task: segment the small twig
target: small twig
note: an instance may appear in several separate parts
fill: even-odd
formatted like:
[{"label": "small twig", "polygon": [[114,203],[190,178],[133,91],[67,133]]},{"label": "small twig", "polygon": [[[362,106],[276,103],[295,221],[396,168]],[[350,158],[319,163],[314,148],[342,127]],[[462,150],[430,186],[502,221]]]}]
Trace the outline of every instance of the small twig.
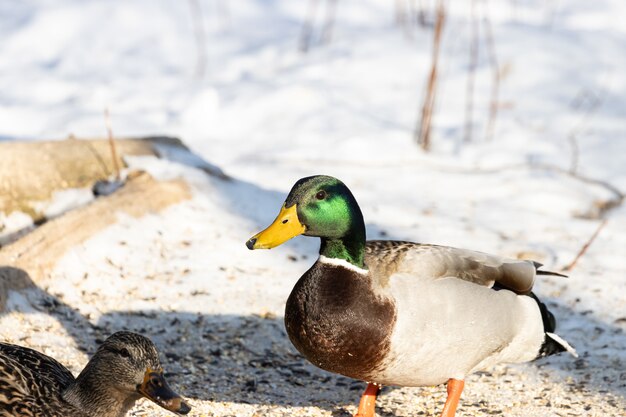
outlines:
[{"label": "small twig", "polygon": [[572,171],[560,167],[555,165],[547,164],[532,164],[527,166],[522,164],[520,165],[514,165],[503,168],[492,170],[482,170],[481,173],[485,174],[499,172],[509,169],[514,169],[523,167],[527,167],[533,169],[540,169],[550,172],[554,172],[568,176],[582,182],[603,188],[614,194],[614,197],[599,204],[595,204],[593,208],[587,213],[581,216],[584,218],[602,218],[611,210],[621,206],[626,200],[626,194],[617,187],[607,181],[588,177]]},{"label": "small twig", "polygon": [[547,171],[552,171],[567,175],[568,175],[583,182],[600,186],[606,189],[615,194],[616,198],[622,201],[626,198],[626,195],[619,189],[617,187],[606,181],[588,177],[570,171],[554,165],[546,164],[531,164],[530,167],[534,168],[543,169]]},{"label": "small twig", "polygon": [[105,108],[104,113],[106,129],[107,129],[109,143],[110,145],[112,158],[117,181],[120,181],[121,178],[119,165],[115,142],[111,126],[109,113],[108,108]]},{"label": "small twig", "polygon": [[[528,169],[533,170],[541,170],[549,172],[553,172],[568,176],[582,182],[603,188],[613,194],[614,198],[609,201],[607,206],[602,210],[602,214],[613,208],[621,206],[626,200],[626,193],[619,189],[618,187],[607,181],[595,178],[588,177],[578,173],[574,173],[569,170],[553,164],[539,163],[520,163],[516,164],[509,164],[502,166],[482,169],[480,168],[466,169],[454,167],[443,167],[430,164],[433,168],[440,172],[468,175],[491,175],[507,171]],[[395,160],[392,164],[384,164],[376,165],[379,167],[398,167],[404,163]],[[406,162],[407,167],[413,162]]]},{"label": "small twig", "polygon": [[437,69],[440,46],[445,17],[445,9],[443,0],[438,1],[436,18],[434,30],[432,63],[427,85],[426,95],[423,103],[420,122],[414,134],[414,138],[425,152],[430,149],[430,135],[432,119],[432,115],[434,108],[436,92],[437,74]]},{"label": "small twig", "polygon": [[571,271],[575,266],[579,260],[585,253],[607,223],[609,219],[604,219],[600,224],[596,230],[586,243],[585,243],[576,256],[569,264],[562,269],[563,272]]},{"label": "small twig", "polygon": [[474,89],[476,69],[478,58],[478,51],[479,47],[478,42],[478,21],[476,15],[476,0],[470,0],[471,5],[470,22],[470,31],[469,60],[466,90],[465,123],[464,142],[470,142],[472,138],[473,118],[473,109],[474,105],[473,101],[474,95]]}]

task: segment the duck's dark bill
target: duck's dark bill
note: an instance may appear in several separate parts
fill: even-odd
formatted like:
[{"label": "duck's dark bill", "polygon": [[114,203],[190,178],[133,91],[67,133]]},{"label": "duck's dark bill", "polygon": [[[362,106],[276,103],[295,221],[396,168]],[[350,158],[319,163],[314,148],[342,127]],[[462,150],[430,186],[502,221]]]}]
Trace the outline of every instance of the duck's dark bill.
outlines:
[{"label": "duck's dark bill", "polygon": [[138,392],[144,396],[167,410],[180,414],[188,414],[191,409],[182,399],[180,396],[171,389],[164,378],[162,371],[155,371],[148,369],[145,374],[143,383],[138,386]]},{"label": "duck's dark bill", "polygon": [[304,225],[300,223],[297,213],[297,203],[288,208],[283,205],[280,212],[277,217],[271,225],[261,232],[257,234],[247,241],[246,245],[250,250],[257,249],[270,249],[279,245],[294,237],[304,233],[306,229]]}]

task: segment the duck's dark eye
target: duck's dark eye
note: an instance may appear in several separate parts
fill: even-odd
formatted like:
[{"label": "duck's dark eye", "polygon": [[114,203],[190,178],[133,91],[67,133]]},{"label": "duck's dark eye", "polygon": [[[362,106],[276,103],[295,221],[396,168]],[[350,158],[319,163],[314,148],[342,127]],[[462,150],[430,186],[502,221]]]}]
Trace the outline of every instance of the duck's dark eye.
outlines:
[{"label": "duck's dark eye", "polygon": [[127,348],[123,348],[119,350],[119,354],[123,357],[125,358],[129,358],[130,357],[130,353]]},{"label": "duck's dark eye", "polygon": [[327,195],[326,191],[322,190],[318,192],[315,197],[317,198],[315,199],[321,200],[325,199]]}]

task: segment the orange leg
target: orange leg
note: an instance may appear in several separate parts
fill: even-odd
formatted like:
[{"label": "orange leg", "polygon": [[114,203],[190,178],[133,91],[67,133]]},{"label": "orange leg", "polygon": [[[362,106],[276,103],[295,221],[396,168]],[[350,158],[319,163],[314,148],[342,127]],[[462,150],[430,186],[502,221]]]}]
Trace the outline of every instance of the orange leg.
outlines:
[{"label": "orange leg", "polygon": [[375,404],[377,396],[380,391],[380,386],[370,383],[369,382],[367,387],[361,398],[358,409],[357,414],[353,417],[375,417]]},{"label": "orange leg", "polygon": [[447,390],[448,396],[442,412],[441,417],[454,417],[459,401],[462,392],[464,387],[464,381],[455,379],[449,379],[447,385]]}]

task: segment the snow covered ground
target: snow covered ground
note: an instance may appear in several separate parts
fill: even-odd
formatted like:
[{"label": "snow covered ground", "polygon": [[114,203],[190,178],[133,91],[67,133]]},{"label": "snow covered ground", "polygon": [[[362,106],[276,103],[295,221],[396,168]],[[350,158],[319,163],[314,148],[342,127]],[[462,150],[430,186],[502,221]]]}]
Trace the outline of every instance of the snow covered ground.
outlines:
[{"label": "snow covered ground", "polygon": [[[394,22],[395,7],[411,2],[339,1],[331,43],[319,43],[328,3],[319,1],[311,48],[306,55],[297,49],[308,2],[249,1],[138,1],[30,0],[0,4],[0,140],[105,136],[103,109],[108,106],[116,135],[172,134],[180,137],[199,154],[235,178],[229,183],[176,164],[137,157],[130,162],[159,176],[183,176],[195,187],[193,200],[137,220],[126,218],[69,253],[39,290],[10,297],[11,311],[0,318],[0,339],[29,345],[55,356],[78,373],[99,339],[122,327],[141,331],[159,343],[174,386],[191,398],[197,415],[233,416],[274,415],[345,416],[353,413],[362,385],[315,369],[299,357],[286,338],[281,321],[285,301],[295,281],[316,257],[316,241],[301,237],[274,251],[248,252],[243,242],[273,219],[292,184],[301,177],[323,172],[344,179],[362,206],[370,238],[402,239],[451,245],[507,255],[533,258],[557,270],[570,262],[603,220],[589,211],[616,196],[605,187],[559,172],[574,167],[579,176],[609,183],[626,193],[626,5],[620,0],[554,2],[528,1],[476,1],[481,37],[485,28],[483,16],[490,15],[501,74],[499,112],[492,141],[484,140],[491,87],[491,70],[484,41],[480,46],[476,75],[473,142],[463,143],[471,2],[449,2],[440,61],[440,76],[431,153],[422,153],[412,140],[430,63],[432,30],[418,26],[403,27]],[[536,290],[556,312],[560,334],[576,346],[582,358],[557,357],[530,364],[500,368],[468,379],[459,416],[498,414],[510,416],[587,416],[626,415],[626,207],[606,212],[607,224],[567,279],[544,278]],[[385,389],[380,401],[380,416],[434,415],[443,403],[443,387],[418,389]],[[134,415],[168,415],[143,402],[133,411]],[[432,4],[426,15],[432,21]]]}]

